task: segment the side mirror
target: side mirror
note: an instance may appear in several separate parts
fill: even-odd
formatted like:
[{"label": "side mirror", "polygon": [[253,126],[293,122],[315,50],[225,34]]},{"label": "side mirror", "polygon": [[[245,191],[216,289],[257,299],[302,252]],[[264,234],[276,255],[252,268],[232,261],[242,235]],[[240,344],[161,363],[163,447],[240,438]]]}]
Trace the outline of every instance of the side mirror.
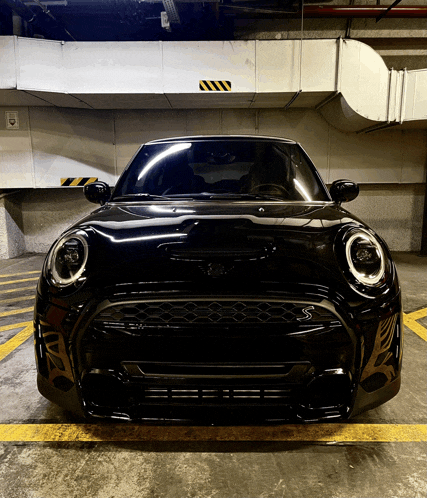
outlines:
[{"label": "side mirror", "polygon": [[330,194],[332,198],[336,203],[340,204],[343,202],[349,202],[353,200],[358,196],[359,192],[359,188],[358,184],[352,181],[343,179],[341,180],[337,180],[333,182],[330,188]]},{"label": "side mirror", "polygon": [[100,181],[95,181],[84,186],[84,194],[87,200],[94,203],[98,203],[103,205],[110,199],[111,195],[111,190],[108,184],[104,182]]}]

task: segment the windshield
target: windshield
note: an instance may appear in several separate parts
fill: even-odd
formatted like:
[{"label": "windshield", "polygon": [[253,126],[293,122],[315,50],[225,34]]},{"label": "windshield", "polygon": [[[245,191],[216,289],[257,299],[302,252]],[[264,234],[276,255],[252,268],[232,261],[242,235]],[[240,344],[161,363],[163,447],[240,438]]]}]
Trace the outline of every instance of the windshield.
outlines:
[{"label": "windshield", "polygon": [[112,200],[137,199],[162,196],[169,198],[183,197],[200,198],[236,198],[245,197],[292,201],[330,201],[329,196],[317,172],[300,146],[279,141],[255,140],[195,140],[152,143],[143,146],[123,173],[117,184]]}]

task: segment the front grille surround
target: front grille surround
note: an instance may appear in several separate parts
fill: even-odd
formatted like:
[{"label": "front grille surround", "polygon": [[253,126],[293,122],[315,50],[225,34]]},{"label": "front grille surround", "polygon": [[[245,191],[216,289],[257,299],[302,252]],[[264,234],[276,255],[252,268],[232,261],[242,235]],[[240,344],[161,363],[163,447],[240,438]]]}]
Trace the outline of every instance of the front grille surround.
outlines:
[{"label": "front grille surround", "polygon": [[98,313],[95,320],[110,323],[123,323],[153,325],[197,325],[204,324],[208,325],[267,324],[304,323],[311,321],[324,323],[337,320],[336,315],[324,307],[317,304],[312,304],[269,299],[229,299],[189,298],[191,299],[155,300],[117,303],[111,304]]},{"label": "front grille surround", "polygon": [[[145,410],[185,408],[222,409],[274,407],[294,412],[301,408],[307,410],[307,385],[325,368],[336,368],[350,342],[349,331],[331,303],[252,296],[193,296],[127,300],[100,303],[80,336],[80,351],[83,368],[80,374],[83,398],[91,413],[128,413],[130,418],[143,418]],[[338,394],[334,409],[345,409],[351,394],[350,390]],[[237,375],[228,375],[231,363],[239,368]],[[353,359],[349,355],[347,363],[349,373]],[[268,370],[274,363],[276,370]],[[329,356],[325,362],[325,350]]]}]

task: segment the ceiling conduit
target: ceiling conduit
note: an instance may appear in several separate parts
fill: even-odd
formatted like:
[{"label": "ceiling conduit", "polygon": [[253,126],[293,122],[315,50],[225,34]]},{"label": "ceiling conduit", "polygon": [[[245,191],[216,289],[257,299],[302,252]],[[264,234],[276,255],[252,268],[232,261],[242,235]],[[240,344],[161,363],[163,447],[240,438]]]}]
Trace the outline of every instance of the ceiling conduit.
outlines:
[{"label": "ceiling conduit", "polygon": [[[412,71],[397,71],[388,69],[382,59],[371,47],[354,40],[274,40],[211,42],[62,42],[13,37],[0,37],[0,106],[52,106],[94,109],[281,108],[315,108],[334,126],[347,132],[363,132],[394,125],[427,128],[427,69]],[[220,90],[203,91],[202,81],[227,82]]]},{"label": "ceiling conduit", "polygon": [[[377,18],[381,16],[388,18],[420,18],[427,17],[427,6],[419,5],[409,5],[403,6],[397,5],[393,7],[382,5],[306,5],[303,10],[304,14],[304,18],[326,18],[324,17],[346,18],[350,17],[355,18]],[[252,8],[229,6],[231,10],[238,12],[244,10],[248,17],[255,17],[259,18],[266,17],[270,18],[273,13],[275,17],[301,17],[301,11],[292,13],[279,10],[256,8]]]}]

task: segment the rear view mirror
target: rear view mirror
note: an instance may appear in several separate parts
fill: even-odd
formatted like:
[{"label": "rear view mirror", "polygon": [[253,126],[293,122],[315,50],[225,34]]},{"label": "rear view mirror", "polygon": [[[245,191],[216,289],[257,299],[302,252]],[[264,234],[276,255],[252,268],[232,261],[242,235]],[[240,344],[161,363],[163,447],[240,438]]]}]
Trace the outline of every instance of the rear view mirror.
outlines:
[{"label": "rear view mirror", "polygon": [[353,200],[358,196],[359,192],[359,188],[358,184],[354,182],[349,180],[341,179],[333,182],[330,188],[330,194],[332,198],[336,203],[340,204],[344,202],[349,202]]},{"label": "rear view mirror", "polygon": [[111,195],[111,190],[108,184],[104,182],[100,181],[95,181],[84,186],[84,194],[87,200],[94,203],[98,203],[102,205],[110,199]]}]

